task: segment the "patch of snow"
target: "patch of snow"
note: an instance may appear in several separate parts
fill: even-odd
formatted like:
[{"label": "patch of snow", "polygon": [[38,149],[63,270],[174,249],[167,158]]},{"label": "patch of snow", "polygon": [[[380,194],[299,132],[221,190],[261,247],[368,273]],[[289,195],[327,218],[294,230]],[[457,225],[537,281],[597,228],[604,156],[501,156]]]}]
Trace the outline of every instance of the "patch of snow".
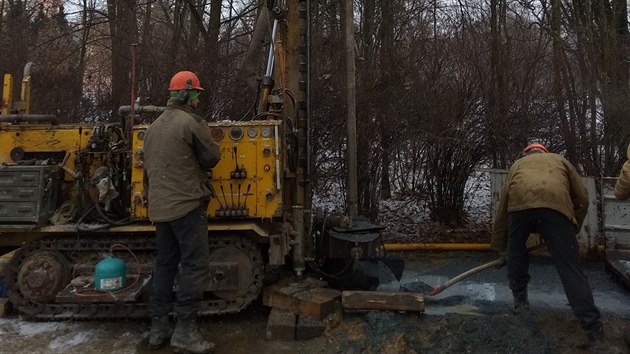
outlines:
[{"label": "patch of snow", "polygon": [[314,208],[319,209],[323,212],[330,213],[337,213],[343,211],[345,207],[345,194],[346,192],[343,186],[339,183],[330,183],[328,188],[326,190],[314,195],[313,198],[313,204]]},{"label": "patch of snow", "polygon": [[87,342],[96,337],[99,331],[95,330],[88,330],[84,331],[80,331],[70,335],[57,337],[53,341],[49,343],[48,348],[52,350],[58,350],[62,348],[66,348],[71,347]]},{"label": "patch of snow", "polygon": [[466,285],[466,290],[472,295],[471,298],[484,301],[495,301],[496,297],[495,283],[470,283]]},{"label": "patch of snow", "polygon": [[38,323],[34,322],[14,321],[13,325],[20,336],[30,337],[44,333],[53,332],[57,331],[66,326],[62,323],[50,322],[42,322]]},{"label": "patch of snow", "polygon": [[465,190],[465,209],[469,216],[471,222],[479,224],[489,223],[491,220],[492,205],[491,198],[491,192],[490,173],[485,171],[481,172],[474,172],[467,182]]}]

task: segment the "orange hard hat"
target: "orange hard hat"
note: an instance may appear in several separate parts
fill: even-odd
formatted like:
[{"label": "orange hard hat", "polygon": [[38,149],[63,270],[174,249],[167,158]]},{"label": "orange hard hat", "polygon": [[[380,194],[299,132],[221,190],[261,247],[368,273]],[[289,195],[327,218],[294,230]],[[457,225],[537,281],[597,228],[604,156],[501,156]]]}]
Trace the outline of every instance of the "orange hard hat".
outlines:
[{"label": "orange hard hat", "polygon": [[528,152],[533,149],[539,149],[547,153],[549,152],[546,147],[541,144],[535,143],[529,145],[523,149],[523,152]]},{"label": "orange hard hat", "polygon": [[168,90],[170,91],[189,90],[196,90],[203,91],[204,89],[200,86],[200,82],[196,74],[190,71],[180,71],[171,78]]}]

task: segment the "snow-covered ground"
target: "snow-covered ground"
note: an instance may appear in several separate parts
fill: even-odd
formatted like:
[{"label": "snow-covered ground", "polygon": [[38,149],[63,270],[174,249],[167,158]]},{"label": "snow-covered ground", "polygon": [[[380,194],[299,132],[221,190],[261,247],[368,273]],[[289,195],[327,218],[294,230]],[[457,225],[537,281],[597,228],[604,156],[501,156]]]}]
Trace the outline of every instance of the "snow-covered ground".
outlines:
[{"label": "snow-covered ground", "polygon": [[27,353],[31,354],[58,353],[79,353],[83,354],[96,353],[136,353],[137,342],[146,335],[147,325],[143,324],[140,328],[129,323],[120,326],[110,322],[32,322],[17,318],[0,318],[0,353]]},{"label": "snow-covered ground", "polygon": [[[462,229],[451,230],[430,220],[430,212],[425,202],[416,198],[408,197],[393,198],[380,201],[379,206],[378,219],[373,221],[387,228],[384,233],[386,241],[407,242],[448,242],[457,241],[478,242],[477,237],[483,237],[483,230],[487,231],[488,226],[491,220],[491,189],[489,172],[480,171],[474,173],[467,182],[465,193],[465,211],[468,216],[468,225]],[[342,213],[345,207],[345,191],[340,184],[335,184],[330,188],[314,196],[313,207],[327,213]],[[461,240],[464,232],[469,234],[465,240]]]}]

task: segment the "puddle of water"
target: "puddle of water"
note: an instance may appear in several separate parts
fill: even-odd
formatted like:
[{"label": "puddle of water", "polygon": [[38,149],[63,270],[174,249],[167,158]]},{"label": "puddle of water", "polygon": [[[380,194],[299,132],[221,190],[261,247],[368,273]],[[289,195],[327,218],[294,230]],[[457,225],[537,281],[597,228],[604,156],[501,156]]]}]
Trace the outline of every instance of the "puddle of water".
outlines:
[{"label": "puddle of water", "polygon": [[470,297],[474,300],[489,301],[496,301],[496,294],[495,283],[469,283],[465,285],[466,291]]},{"label": "puddle of water", "polygon": [[466,315],[480,316],[482,315],[477,307],[472,305],[466,304],[460,304],[458,305],[448,306],[430,305],[426,305],[424,313],[428,315],[440,315],[453,314],[451,313]]},{"label": "puddle of water", "polygon": [[400,282],[401,286],[406,287],[406,285],[417,283],[423,283],[433,288],[438,287],[450,279],[446,276],[436,275],[432,275],[422,274],[418,272],[405,272],[401,278]]}]

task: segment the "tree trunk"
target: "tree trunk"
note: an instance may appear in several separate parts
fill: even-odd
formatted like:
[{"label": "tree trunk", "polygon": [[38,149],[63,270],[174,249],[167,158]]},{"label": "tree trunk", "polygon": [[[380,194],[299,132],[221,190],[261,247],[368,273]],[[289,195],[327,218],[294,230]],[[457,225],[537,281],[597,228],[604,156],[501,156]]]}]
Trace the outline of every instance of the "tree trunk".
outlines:
[{"label": "tree trunk", "polygon": [[356,220],[358,213],[357,173],[356,126],[356,83],[355,79],[356,73],[355,68],[354,41],[353,0],[345,0],[345,40],[346,44],[345,48],[346,58],[346,91],[347,139],[347,156],[346,154],[348,172],[347,201],[347,214],[352,220]]},{"label": "tree trunk", "polygon": [[148,80],[151,73],[149,62],[149,55],[153,39],[152,12],[153,2],[147,2],[146,7],[141,37],[142,38],[139,50],[138,63],[138,78],[137,82],[139,83],[138,90],[138,97],[147,96],[149,95],[149,89],[144,83],[161,80],[161,78],[154,77],[153,80]]},{"label": "tree trunk", "polygon": [[397,117],[395,110],[396,104],[394,95],[392,93],[397,92],[396,88],[400,87],[394,79],[393,71],[395,66],[394,57],[395,50],[394,45],[394,20],[393,1],[379,1],[382,15],[380,32],[381,36],[380,69],[382,76],[381,82],[384,89],[385,94],[382,101],[386,109],[379,111],[378,117],[380,125],[381,157],[380,197],[384,199],[391,199],[390,174],[390,160],[392,137],[392,130],[396,124],[393,120]]},{"label": "tree trunk", "polygon": [[504,39],[506,8],[505,0],[491,0],[491,20],[490,18],[491,36],[490,43],[491,79],[488,90],[488,106],[487,111],[488,116],[487,149],[491,155],[492,166],[499,168],[507,168],[507,162],[506,156],[509,151],[510,146],[505,143],[510,141],[509,137],[502,136],[508,131],[506,122],[509,120],[508,113],[508,106],[509,96],[506,70],[508,69]]},{"label": "tree trunk", "polygon": [[131,44],[135,42],[137,37],[137,33],[135,9],[135,0],[108,0],[108,14],[111,37],[112,49],[112,112],[117,112],[119,106],[128,103],[130,92],[130,82],[129,77],[131,70]]}]

